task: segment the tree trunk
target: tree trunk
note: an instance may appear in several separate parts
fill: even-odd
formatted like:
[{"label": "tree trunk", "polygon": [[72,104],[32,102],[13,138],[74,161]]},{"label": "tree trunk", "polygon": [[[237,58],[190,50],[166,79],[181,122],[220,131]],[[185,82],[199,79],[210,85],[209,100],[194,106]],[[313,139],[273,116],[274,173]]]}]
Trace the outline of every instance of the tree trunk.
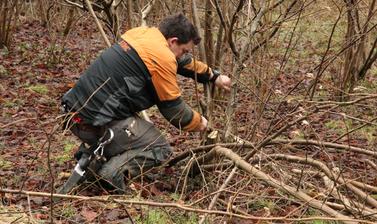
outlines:
[{"label": "tree trunk", "polygon": [[205,44],[204,42],[205,48],[206,57],[207,61],[207,63],[211,68],[213,65],[213,34],[212,36],[213,30],[213,26],[212,11],[212,7],[211,0],[207,0],[206,2],[205,21],[204,36]]},{"label": "tree trunk", "polygon": [[63,32],[63,36],[67,36],[71,29],[74,21],[75,19],[75,11],[76,9],[72,7],[69,9],[68,16],[69,14],[68,18],[65,28]]},{"label": "tree trunk", "polygon": [[[338,92],[336,96],[339,100],[343,100],[346,98],[347,94],[352,93],[353,89],[359,80],[363,79],[365,76],[367,66],[365,65],[371,64],[369,60],[374,58],[367,57],[368,37],[370,36],[368,32],[368,25],[370,22],[372,16],[376,1],[374,0],[370,3],[369,13],[365,22],[362,27],[360,24],[358,1],[352,0],[345,0],[347,8],[347,30],[345,38],[345,45],[351,45],[345,52],[345,57],[339,84],[338,85]],[[374,52],[372,48],[370,52]]]},{"label": "tree trunk", "polygon": [[47,15],[45,5],[46,5],[45,0],[38,0],[38,12],[40,20],[41,23],[43,27],[46,27],[47,25]]},{"label": "tree trunk", "polygon": [[9,47],[9,46],[11,42],[11,38],[13,29],[17,22],[18,15],[21,7],[22,1],[20,2],[17,0],[12,1],[10,0],[4,0],[0,1],[0,48],[3,48],[4,46]]},{"label": "tree trunk", "polygon": [[133,12],[133,1],[131,0],[127,0],[127,8],[126,21],[127,23],[126,28],[127,30],[132,28],[133,26],[132,16]]}]

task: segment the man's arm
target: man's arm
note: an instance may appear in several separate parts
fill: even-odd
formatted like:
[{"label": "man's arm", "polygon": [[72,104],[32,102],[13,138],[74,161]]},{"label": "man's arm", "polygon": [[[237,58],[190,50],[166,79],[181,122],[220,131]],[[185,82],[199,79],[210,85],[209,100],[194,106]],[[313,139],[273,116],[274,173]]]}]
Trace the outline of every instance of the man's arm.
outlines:
[{"label": "man's arm", "polygon": [[195,79],[195,73],[197,74],[197,78],[198,82],[203,83],[207,83],[211,82],[215,84],[217,87],[222,88],[228,91],[230,90],[231,85],[231,81],[229,77],[224,75],[222,75],[216,70],[212,69],[207,65],[204,63],[200,61],[194,61],[194,60],[191,54],[185,54],[185,55],[181,57],[178,61],[178,68],[177,73],[183,76]]},{"label": "man's arm", "polygon": [[178,61],[178,66],[177,73],[183,76],[195,79],[195,73],[197,74],[197,78],[198,82],[203,83],[208,83],[210,80],[212,73],[212,71],[210,67],[206,64],[202,62],[197,60],[195,62],[191,54],[184,54]]},{"label": "man's arm", "polygon": [[170,101],[163,101],[158,103],[157,105],[162,115],[172,124],[179,129],[190,131],[204,131],[207,126],[207,120],[203,117],[197,112],[191,109],[191,107],[184,102],[179,96],[178,98]]},{"label": "man's arm", "polygon": [[152,83],[155,90],[158,98],[156,103],[162,115],[172,124],[176,127],[183,130],[190,131],[202,131],[206,129],[207,125],[207,120],[185,103],[181,97],[181,92],[177,82],[177,75],[176,77],[177,66],[175,58],[171,58],[171,61],[165,60],[154,60],[153,67],[151,70],[152,79]]}]

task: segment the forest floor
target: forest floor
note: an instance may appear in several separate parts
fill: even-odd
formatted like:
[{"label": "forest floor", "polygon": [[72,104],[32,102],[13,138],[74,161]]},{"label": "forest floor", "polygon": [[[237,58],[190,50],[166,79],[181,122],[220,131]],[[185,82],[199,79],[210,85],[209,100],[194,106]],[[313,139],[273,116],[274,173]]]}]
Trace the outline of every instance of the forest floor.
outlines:
[{"label": "forest floor", "polygon": [[[50,162],[55,188],[62,186],[75,165],[73,155],[80,143],[69,131],[63,131],[61,125],[61,117],[60,98],[69,89],[100,51],[105,48],[101,38],[94,27],[84,21],[77,25],[79,32],[72,31],[65,40],[60,37],[52,40],[48,30],[37,21],[26,21],[15,31],[14,40],[11,49],[1,49],[0,54],[0,105],[1,110],[0,123],[0,183],[2,188],[49,192],[53,182],[48,165]],[[8,223],[14,221],[18,223],[29,222],[47,219],[49,198],[30,197],[30,202],[22,195],[1,195],[4,204],[0,213],[6,215],[0,217],[0,223]],[[58,209],[63,222],[79,222],[86,221],[91,222],[95,219],[99,222],[111,222],[118,223],[128,219],[122,209],[106,208],[100,212],[95,212],[100,205],[93,203],[85,205],[78,201],[79,205],[65,205]],[[158,113],[156,108],[151,108],[148,113],[156,126],[160,128],[172,146],[179,152],[198,144],[199,134],[182,133],[169,124]],[[146,184],[145,190],[141,191],[138,185],[129,192],[131,198],[136,197],[141,192],[144,197],[155,196],[162,198],[165,194],[160,191],[170,190],[165,198],[169,201],[177,201],[177,196],[174,192],[175,179],[171,178],[167,184],[157,180]],[[103,189],[96,186],[90,189],[80,190],[80,195],[94,196],[110,194]],[[33,211],[33,216],[28,218],[25,214],[27,207]],[[140,211],[134,210],[131,216],[139,216]],[[157,213],[150,220],[157,219],[161,214]],[[55,40],[55,48],[51,46]],[[190,89],[187,85],[182,89]],[[173,172],[168,170],[169,175]]]},{"label": "forest floor", "polygon": [[[0,186],[7,189],[50,192],[52,183],[55,189],[62,185],[75,164],[73,155],[80,143],[69,131],[64,131],[58,126],[61,122],[60,98],[77,79],[79,75],[105,46],[95,27],[84,19],[66,38],[51,38],[49,31],[36,21],[23,21],[16,31],[11,49],[0,49]],[[93,223],[130,223],[129,214],[135,221],[154,223],[196,223],[199,215],[177,210],[172,216],[168,209],[155,210],[140,206],[128,206],[126,211],[120,204],[78,200],[64,200],[55,204],[54,208],[56,223]],[[130,183],[130,191],[126,198],[131,199],[149,199],[156,201],[181,203],[200,199],[203,195],[199,192],[200,178],[190,179],[186,193],[176,189],[182,173],[180,168],[173,167],[156,173],[154,179]],[[0,193],[2,204],[0,208],[0,223],[37,223],[49,220],[50,208],[50,198]],[[351,152],[337,153],[315,152],[308,148],[304,151],[296,151],[298,155],[312,155],[324,162],[339,164],[346,164],[344,175],[349,178],[361,176],[366,183],[377,186],[377,177],[363,160],[367,158]],[[311,137],[315,135],[320,139],[328,141],[334,140],[345,129],[350,128],[339,114],[319,114],[312,117],[310,121],[316,132],[304,129],[303,124],[283,134],[288,137],[297,136]],[[156,109],[152,108],[149,112],[154,123],[163,133],[174,148],[176,153],[198,147],[200,143],[198,134],[180,132],[163,119]],[[239,135],[246,136],[255,117],[252,112],[254,104],[250,103],[250,94],[241,91],[239,98],[239,106],[235,116]],[[376,146],[376,124],[368,129],[354,134],[340,142],[364,148],[372,148]],[[295,86],[299,78],[305,77],[307,71],[303,71],[298,75],[287,74],[279,76],[278,83],[280,93],[287,93]],[[285,205],[284,209],[276,209],[276,205],[268,204],[272,201],[264,201],[254,214],[263,215],[266,207],[274,210],[273,214],[283,216],[298,208],[296,204]],[[95,186],[87,186],[75,194],[85,196],[109,195],[108,191]],[[195,104],[193,82],[180,79],[183,92],[187,101]],[[349,109],[367,121],[376,115],[374,108],[356,107]],[[280,117],[285,116],[294,107],[287,102],[279,108]],[[269,153],[280,149],[283,154],[287,148],[267,148]],[[219,121],[214,123],[214,128],[221,128],[225,125]],[[263,119],[267,120],[273,117],[268,112]],[[272,196],[280,192],[270,192]],[[55,40],[55,49],[51,46]],[[303,64],[301,68],[311,66]],[[240,219],[234,222],[241,223]]]}]

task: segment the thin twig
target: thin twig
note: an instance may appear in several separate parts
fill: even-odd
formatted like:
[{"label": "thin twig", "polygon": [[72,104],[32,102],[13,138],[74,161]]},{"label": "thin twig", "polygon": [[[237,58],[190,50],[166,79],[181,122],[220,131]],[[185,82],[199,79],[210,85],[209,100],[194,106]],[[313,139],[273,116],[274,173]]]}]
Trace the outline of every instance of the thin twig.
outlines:
[{"label": "thin twig", "polygon": [[38,118],[22,118],[24,119],[17,120],[4,125],[0,126],[0,129],[3,129],[9,126],[22,122],[29,120],[35,120]]},{"label": "thin twig", "polygon": [[300,145],[311,145],[320,146],[324,147],[337,149],[346,150],[357,153],[359,153],[371,156],[377,158],[377,152],[375,151],[368,150],[361,148],[348,145],[339,144],[335,143],[321,141],[313,140],[299,140],[301,139],[296,140],[280,139],[276,139],[269,142],[270,145],[277,144],[281,144]]},{"label": "thin twig", "polygon": [[[234,167],[226,179],[220,187],[219,191],[215,195],[212,199],[208,207],[208,210],[212,210],[212,209],[216,203],[221,192],[226,188],[229,183],[233,178],[236,173],[238,168],[236,167]],[[199,224],[203,224],[205,222],[207,215],[205,215],[200,219]]]}]

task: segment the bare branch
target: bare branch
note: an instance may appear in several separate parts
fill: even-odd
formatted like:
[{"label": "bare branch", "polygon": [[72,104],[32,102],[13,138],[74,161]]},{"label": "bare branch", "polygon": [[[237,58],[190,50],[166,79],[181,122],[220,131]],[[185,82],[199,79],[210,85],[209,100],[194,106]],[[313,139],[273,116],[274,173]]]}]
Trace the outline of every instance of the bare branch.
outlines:
[{"label": "bare branch", "polygon": [[151,0],[148,4],[144,6],[144,7],[141,11],[141,26],[147,26],[147,22],[146,20],[148,16],[152,9],[155,2],[155,0]]},{"label": "bare branch", "polygon": [[346,150],[354,152],[372,156],[376,158],[377,158],[377,152],[375,151],[368,150],[361,148],[348,145],[344,145],[335,143],[327,142],[312,140],[289,140],[281,139],[277,139],[269,142],[269,144],[281,144],[300,145],[315,145],[315,146],[331,148],[335,149]]},{"label": "bare branch", "polygon": [[319,161],[311,158],[305,158],[297,156],[294,156],[282,154],[274,154],[268,156],[272,158],[284,159],[290,161],[297,162],[305,164],[310,164],[318,168],[324,172],[331,180],[345,186],[350,190],[356,194],[360,199],[360,200],[364,200],[371,205],[376,208],[377,208],[377,201],[369,195],[364,192],[346,181],[344,178],[339,175],[334,174],[326,165]]},{"label": "bare branch", "polygon": [[108,47],[112,46],[111,45],[111,44],[106,35],[102,27],[102,26],[97,18],[97,16],[96,16],[91,4],[90,0],[85,0],[85,2],[89,10],[89,11],[93,17],[101,34],[101,35],[103,38]]},{"label": "bare branch", "polygon": [[[328,206],[313,198],[301,191],[296,191],[296,188],[287,185],[282,182],[277,180],[260,170],[254,167],[241,158],[240,156],[233,152],[229,149],[220,147],[213,148],[220,154],[225,156],[233,161],[237,167],[244,170],[259,179],[278,189],[291,195],[297,198],[303,202],[332,216],[341,219],[349,219],[349,217],[341,214]],[[344,221],[344,223],[353,223],[350,221]]]}]

